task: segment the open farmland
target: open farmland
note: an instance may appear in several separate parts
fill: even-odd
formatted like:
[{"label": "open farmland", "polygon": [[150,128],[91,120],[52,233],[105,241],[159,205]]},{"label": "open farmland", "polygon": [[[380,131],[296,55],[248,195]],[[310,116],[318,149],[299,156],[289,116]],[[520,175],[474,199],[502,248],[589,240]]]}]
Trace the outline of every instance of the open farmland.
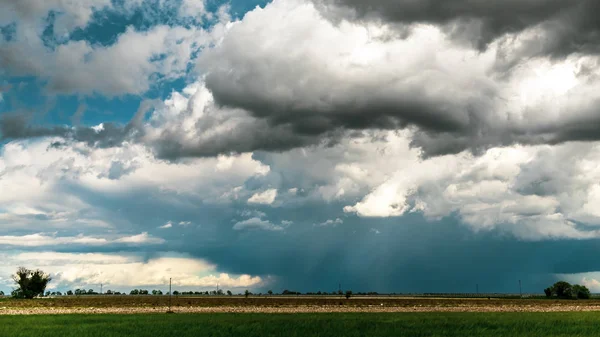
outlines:
[{"label": "open farmland", "polygon": [[600,311],[600,299],[584,300],[513,299],[493,298],[429,298],[407,297],[353,297],[349,299],[337,297],[285,297],[281,296],[265,297],[198,297],[174,296],[169,300],[169,296],[65,296],[65,297],[25,300],[5,299],[0,302],[0,314],[6,315],[21,314],[59,314],[82,313],[159,313],[167,311],[171,300],[172,311],[179,313],[304,313],[399,312],[554,312],[577,311]]},{"label": "open farmland", "polygon": [[271,315],[259,314],[223,314],[201,315],[186,314],[128,315],[60,315],[38,316],[0,316],[0,336],[41,337],[76,337],[99,336],[105,337],[128,336],[136,337],[187,336],[333,336],[487,336],[492,337],[511,336],[594,336],[600,334],[600,327],[597,323],[600,318],[600,313],[415,313],[393,314],[388,313],[360,314],[346,313],[342,314],[303,314],[293,315],[275,314]]}]

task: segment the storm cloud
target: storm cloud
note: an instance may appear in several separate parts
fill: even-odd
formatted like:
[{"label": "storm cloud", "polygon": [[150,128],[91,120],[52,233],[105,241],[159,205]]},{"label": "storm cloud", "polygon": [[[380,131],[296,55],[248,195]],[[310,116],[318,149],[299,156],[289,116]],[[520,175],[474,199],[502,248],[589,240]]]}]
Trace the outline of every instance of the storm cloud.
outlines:
[{"label": "storm cloud", "polygon": [[600,41],[600,25],[594,16],[600,8],[600,4],[594,0],[507,0],[476,1],[470,0],[428,0],[424,1],[404,0],[376,0],[367,2],[358,0],[315,0],[326,13],[332,11],[352,19],[378,19],[388,22],[404,24],[424,23],[443,26],[452,37],[470,42],[482,51],[492,42],[509,34],[517,34],[528,29],[539,29],[540,34],[530,40],[530,51],[537,54],[561,57],[574,53],[598,53],[600,49],[597,45]]},{"label": "storm cloud", "polygon": [[[359,1],[277,1],[252,11],[210,40],[219,42],[202,52],[195,67],[202,77],[180,93],[174,93],[165,102],[155,105],[157,111],[148,119],[124,128],[106,122],[102,130],[79,127],[28,127],[17,118],[5,118],[2,127],[3,138],[59,136],[102,146],[117,146],[126,139],[151,146],[158,157],[172,160],[258,151],[282,151],[309,146],[330,146],[365,130],[410,130],[413,136],[412,146],[421,149],[424,157],[459,153],[466,150],[478,154],[494,146],[557,144],[573,141],[594,141],[600,138],[595,126],[600,124],[598,108],[600,79],[598,59],[590,48],[596,44],[581,41],[598,36],[594,21],[587,20],[595,1],[508,1],[474,2],[455,0],[445,2],[377,1],[367,6]],[[477,20],[483,39],[474,47],[457,40],[455,35],[458,24],[471,24]],[[327,10],[351,8],[356,14],[334,24],[328,19]],[[395,35],[397,27],[384,22],[404,23],[410,29],[406,36]],[[358,19],[374,16],[385,20],[366,21]],[[567,28],[584,32],[563,33]],[[565,42],[553,35],[561,33]]]},{"label": "storm cloud", "polygon": [[[275,1],[265,8],[248,13],[227,32],[221,43],[201,56],[198,67],[205,75],[206,86],[220,106],[243,109],[275,130],[281,127],[299,137],[327,138],[327,132],[375,129],[412,129],[415,133],[413,145],[422,149],[425,156],[440,155],[468,150],[477,154],[491,147],[518,144],[557,144],[565,142],[599,140],[593,126],[599,124],[597,56],[582,55],[587,44],[576,40],[584,36],[593,37],[598,35],[592,26],[586,35],[576,34],[562,44],[575,48],[569,51],[535,49],[530,37],[544,35],[526,31],[527,27],[550,25],[549,20],[559,16],[576,17],[577,24],[583,24],[594,3],[581,1],[570,5],[563,1],[507,2],[479,2],[471,8],[466,1],[455,1],[436,7],[433,2],[378,2],[365,8],[358,2],[347,2],[361,9],[381,10],[394,19],[394,10],[386,10],[388,5],[398,9],[398,19],[413,25],[407,37],[394,37],[392,26],[379,23],[345,21],[335,24],[326,19],[316,6],[302,1]],[[492,37],[486,40],[487,48],[478,50],[455,41],[442,24],[465,17],[481,18],[489,27]],[[499,14],[510,9],[511,4],[518,15]],[[282,138],[282,148],[294,145]],[[419,22],[428,22],[439,26],[423,26]],[[557,61],[557,53],[567,58]],[[510,32],[512,37],[498,38]],[[549,82],[559,83],[551,88]]]},{"label": "storm cloud", "polygon": [[199,0],[73,1],[0,0],[0,258],[0,289],[10,290],[9,276],[17,265],[37,266],[53,274],[56,289],[88,288],[101,283],[119,290],[142,286],[163,289],[170,277],[179,290],[212,290],[215,284],[240,291],[332,291],[341,286],[354,291],[405,292],[471,292],[478,283],[482,291],[517,292],[520,279],[525,292],[538,293],[558,278],[599,289],[600,187],[600,80],[597,3],[586,0],[431,1],[284,0],[220,3]]}]

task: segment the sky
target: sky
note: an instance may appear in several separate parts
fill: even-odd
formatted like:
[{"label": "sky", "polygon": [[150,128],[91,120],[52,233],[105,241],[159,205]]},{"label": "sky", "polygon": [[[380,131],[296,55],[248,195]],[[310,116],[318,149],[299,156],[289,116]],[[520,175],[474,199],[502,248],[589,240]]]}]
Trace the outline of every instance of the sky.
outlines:
[{"label": "sky", "polygon": [[53,276],[49,290],[88,289],[166,289],[170,277],[178,290],[230,289],[235,292],[325,291],[348,290],[406,293],[459,292],[516,292],[538,293],[558,279],[586,285],[594,292],[600,292],[600,43],[599,2],[594,0],[429,0],[270,0],[0,0],[0,290],[7,292],[14,287],[11,277],[17,267],[40,268]]}]

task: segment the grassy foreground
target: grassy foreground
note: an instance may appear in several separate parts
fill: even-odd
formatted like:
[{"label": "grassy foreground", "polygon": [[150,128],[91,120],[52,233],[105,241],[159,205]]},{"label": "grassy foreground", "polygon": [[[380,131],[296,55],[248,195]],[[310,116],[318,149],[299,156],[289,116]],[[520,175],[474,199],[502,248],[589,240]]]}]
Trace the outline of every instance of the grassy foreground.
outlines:
[{"label": "grassy foreground", "polygon": [[280,315],[270,314],[208,314],[198,315],[188,314],[120,315],[66,315],[32,316],[0,316],[0,336],[39,337],[97,336],[110,337],[118,336],[149,337],[174,336],[180,337],[193,336],[356,336],[540,336],[589,336],[600,335],[600,313],[586,313],[417,313],[395,314],[312,314]]}]

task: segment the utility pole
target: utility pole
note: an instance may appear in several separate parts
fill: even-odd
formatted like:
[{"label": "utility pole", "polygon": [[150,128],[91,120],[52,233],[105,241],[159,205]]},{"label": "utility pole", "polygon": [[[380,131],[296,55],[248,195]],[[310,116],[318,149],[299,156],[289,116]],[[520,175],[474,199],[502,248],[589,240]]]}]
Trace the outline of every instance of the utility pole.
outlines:
[{"label": "utility pole", "polygon": [[522,299],[522,291],[521,280],[519,280],[519,286],[520,296]]},{"label": "utility pole", "polygon": [[101,284],[101,293],[100,293],[102,296],[103,292],[103,284]]},{"label": "utility pole", "polygon": [[172,289],[172,280],[170,277],[169,284],[169,307],[167,313],[172,313],[171,309],[171,305]]}]

